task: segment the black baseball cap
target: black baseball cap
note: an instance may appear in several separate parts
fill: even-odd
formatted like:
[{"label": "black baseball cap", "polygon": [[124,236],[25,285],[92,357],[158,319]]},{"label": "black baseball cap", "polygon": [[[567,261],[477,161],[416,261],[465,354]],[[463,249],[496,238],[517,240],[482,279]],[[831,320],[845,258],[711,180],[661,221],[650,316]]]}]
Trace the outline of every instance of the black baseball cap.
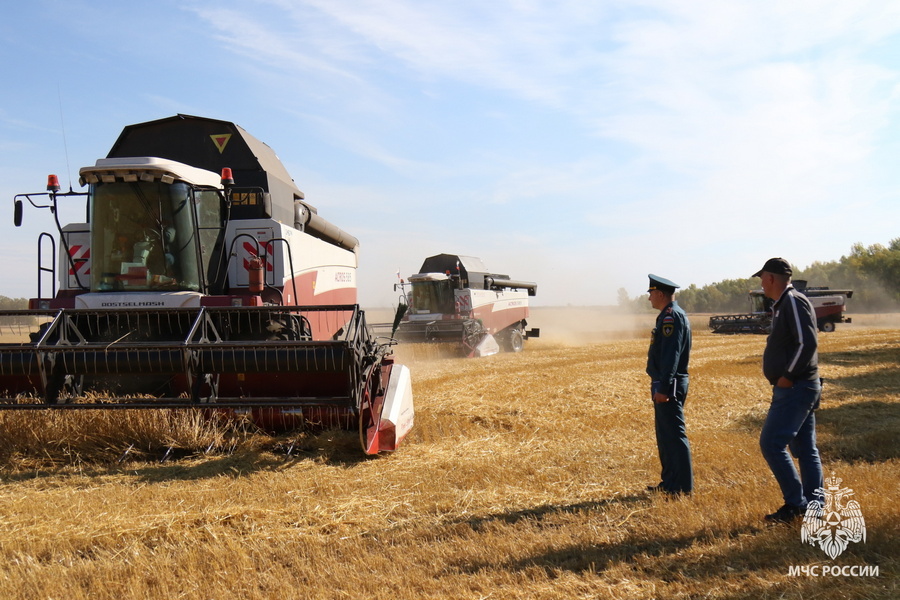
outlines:
[{"label": "black baseball cap", "polygon": [[760,277],[763,272],[792,276],[793,272],[790,263],[784,259],[779,257],[777,257],[768,259],[763,267],[751,277]]}]

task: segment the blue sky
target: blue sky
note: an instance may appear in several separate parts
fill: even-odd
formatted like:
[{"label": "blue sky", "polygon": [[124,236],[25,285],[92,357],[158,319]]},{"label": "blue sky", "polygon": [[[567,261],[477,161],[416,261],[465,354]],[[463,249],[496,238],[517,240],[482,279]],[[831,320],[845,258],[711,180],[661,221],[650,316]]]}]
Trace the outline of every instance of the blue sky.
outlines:
[{"label": "blue sky", "polygon": [[392,306],[396,273],[415,274],[425,256],[444,252],[480,256],[491,270],[539,283],[535,305],[614,305],[619,287],[633,296],[645,292],[649,272],[689,285],[750,276],[769,256],[783,256],[800,267],[841,258],[857,242],[870,245],[900,237],[900,2],[856,0],[610,1],[252,0],[158,0],[152,3],[30,0],[5,6],[0,28],[0,196],[9,203],[0,248],[6,260],[0,294],[16,298],[36,295],[36,234],[53,229],[46,211],[27,210],[23,228],[12,226],[12,198],[16,193],[42,191],[48,173],[58,173],[65,188],[82,167],[104,157],[123,126],[184,113],[233,121],[273,148],[320,215],[361,239],[360,302],[367,307]]}]

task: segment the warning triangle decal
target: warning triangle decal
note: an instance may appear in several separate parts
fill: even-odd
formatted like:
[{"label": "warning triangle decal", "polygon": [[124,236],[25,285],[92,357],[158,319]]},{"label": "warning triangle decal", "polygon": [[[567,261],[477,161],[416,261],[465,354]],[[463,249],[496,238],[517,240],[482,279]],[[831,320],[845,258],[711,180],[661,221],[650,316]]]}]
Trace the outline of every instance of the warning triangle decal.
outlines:
[{"label": "warning triangle decal", "polygon": [[223,152],[232,135],[230,132],[226,134],[214,134],[210,136],[220,154]]}]

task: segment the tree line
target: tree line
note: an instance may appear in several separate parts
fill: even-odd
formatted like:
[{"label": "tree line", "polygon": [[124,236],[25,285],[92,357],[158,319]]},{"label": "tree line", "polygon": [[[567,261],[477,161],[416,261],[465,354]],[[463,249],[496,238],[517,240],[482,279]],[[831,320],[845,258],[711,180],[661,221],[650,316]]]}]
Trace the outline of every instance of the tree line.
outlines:
[{"label": "tree line", "polygon": [[4,296],[0,296],[0,310],[21,309],[28,308],[28,300],[24,298],[11,298]]},{"label": "tree line", "polygon": [[[4,316],[0,318],[0,335],[10,333],[18,335],[22,335],[22,327],[29,327],[35,323],[34,317],[28,316]],[[28,300],[24,298],[9,298],[5,296],[0,296],[0,310],[28,309]]]},{"label": "tree line", "polygon": [[[858,243],[853,245],[849,254],[836,261],[816,262],[801,270],[795,265],[794,280],[805,280],[810,287],[824,287],[853,290],[853,296],[848,302],[848,312],[894,312],[900,310],[900,238],[895,238],[886,246],[879,244],[868,246]],[[760,280],[755,278],[725,280],[700,287],[692,284],[683,289],[678,290],[677,301],[687,312],[700,313],[741,313],[750,311],[749,294],[751,290],[760,289]],[[642,312],[650,310],[647,293],[631,299],[624,289],[619,289],[619,307],[629,310]]]}]

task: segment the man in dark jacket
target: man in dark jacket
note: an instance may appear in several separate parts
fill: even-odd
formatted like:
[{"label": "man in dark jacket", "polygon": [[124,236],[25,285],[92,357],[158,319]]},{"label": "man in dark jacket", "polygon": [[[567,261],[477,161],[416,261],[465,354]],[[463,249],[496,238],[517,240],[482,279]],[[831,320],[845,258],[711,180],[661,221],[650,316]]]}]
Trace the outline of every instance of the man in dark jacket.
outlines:
[{"label": "man in dark jacket", "polygon": [[658,450],[662,469],[660,483],[647,489],[672,494],[691,494],[693,487],[691,450],[686,431],[684,407],[688,390],[688,368],[691,346],[691,333],[690,324],[686,314],[674,300],[674,293],[678,286],[669,280],[649,274],[650,283],[648,291],[651,305],[660,312],[656,320],[656,326],[652,331],[646,371],[651,378],[651,395],[654,405],[655,427]]},{"label": "man in dark jacket", "polygon": [[[811,302],[791,285],[792,267],[783,258],[771,258],[753,277],[760,277],[765,295],[775,301],[772,307],[772,326],[763,356],[763,374],[773,386],[773,396],[760,437],[761,451],[781,489],[785,504],[775,512],[764,517],[769,522],[790,522],[803,515],[809,502],[815,499],[814,494],[823,487],[823,474],[819,453],[816,445],[815,414],[822,393],[818,369],[816,317]],[[800,464],[799,474],[788,451],[787,447]]]}]

